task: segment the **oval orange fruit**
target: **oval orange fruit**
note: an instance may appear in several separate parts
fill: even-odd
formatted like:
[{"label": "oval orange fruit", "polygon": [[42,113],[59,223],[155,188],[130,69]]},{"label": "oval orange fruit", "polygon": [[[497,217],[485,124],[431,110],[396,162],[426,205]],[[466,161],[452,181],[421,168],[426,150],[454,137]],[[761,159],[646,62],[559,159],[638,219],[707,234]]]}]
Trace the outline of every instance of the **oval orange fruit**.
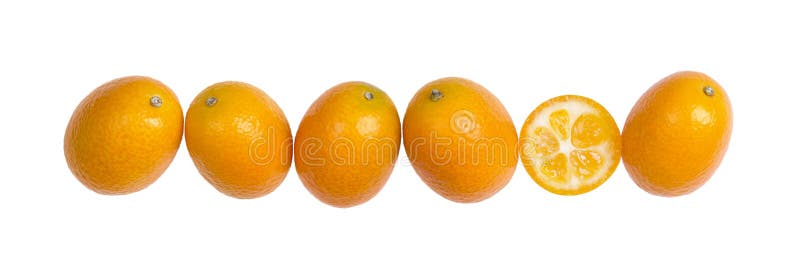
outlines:
[{"label": "oval orange fruit", "polygon": [[320,201],[335,207],[352,207],[363,203],[374,197],[383,187],[391,174],[399,152],[400,134],[400,125],[399,116],[394,104],[387,94],[376,87],[364,82],[346,82],[333,87],[321,95],[310,107],[301,121],[297,132],[295,148],[295,166],[298,174],[305,187]]},{"label": "oval orange fruit", "polygon": [[152,78],[140,76],[131,76],[116,79],[102,85],[89,94],[76,108],[68,124],[64,139],[64,150],[67,163],[72,172],[86,187],[100,194],[117,195],[132,193],[143,189],[153,183],[166,169],[174,158],[182,139],[183,116],[180,104],[174,93],[162,83]]},{"label": "oval orange fruit", "polygon": [[418,91],[409,103],[403,122],[403,138],[405,150],[415,171],[428,186],[440,195],[452,201],[464,203],[478,202],[487,199],[503,188],[511,178],[515,170],[517,162],[517,134],[511,118],[502,103],[484,87],[467,79],[452,77],[435,80],[427,84]]},{"label": "oval orange fruit", "polygon": [[549,100],[541,104],[530,114],[521,130],[520,139],[520,157],[528,173],[541,187],[555,194],[568,195],[576,195],[585,193],[595,189],[607,180],[615,171],[620,160],[621,142],[619,129],[614,119],[603,106],[591,99],[575,95],[564,95]]},{"label": "oval orange fruit", "polygon": [[222,193],[235,198],[246,199],[261,197],[271,192],[283,181],[291,165],[292,157],[292,134],[287,120],[281,108],[265,93],[256,87],[246,83],[230,81],[211,85],[198,94],[189,107],[186,118],[186,145],[194,164],[202,176],[214,187]]},{"label": "oval orange fruit", "polygon": [[714,173],[724,156],[731,135],[733,114],[727,93],[716,81],[704,74],[697,72],[684,71],[670,75],[652,86],[637,102],[628,116],[622,135],[622,158],[628,172],[637,185],[651,194],[662,196],[676,196],[688,194],[702,186]]}]

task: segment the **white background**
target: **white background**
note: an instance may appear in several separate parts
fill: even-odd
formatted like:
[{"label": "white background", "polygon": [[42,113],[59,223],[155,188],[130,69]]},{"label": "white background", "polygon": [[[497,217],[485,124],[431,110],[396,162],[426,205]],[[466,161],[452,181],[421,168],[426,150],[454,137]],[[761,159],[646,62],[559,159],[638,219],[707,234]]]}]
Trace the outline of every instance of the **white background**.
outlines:
[{"label": "white background", "polygon": [[[376,1],[284,1],[292,3],[161,3],[157,1],[4,1],[0,3],[0,162],[0,274],[104,274],[353,273],[357,274],[572,273],[686,274],[693,273],[799,274],[798,167],[798,77],[800,73],[800,10],[791,5],[758,0],[751,4],[693,1],[602,1],[542,3],[491,1],[483,3],[419,1],[380,3]],[[477,204],[455,204],[436,195],[415,175],[404,154],[383,191],[370,202],[347,210],[321,204],[304,189],[293,169],[281,186],[268,196],[253,200],[235,200],[217,192],[199,176],[183,145],[167,172],[147,190],[128,196],[102,196],[87,190],[71,175],[63,156],[63,133],[73,109],[92,89],[113,78],[136,74],[152,76],[168,84],[178,95],[185,111],[193,97],[206,86],[224,80],[246,81],[263,89],[282,106],[294,131],[310,103],[327,88],[344,81],[361,80],[375,84],[391,95],[402,116],[409,99],[424,83],[445,76],[465,76],[489,88],[505,105],[519,129],[530,111],[548,98],[570,92],[590,97],[607,107],[621,127],[638,96],[659,79],[678,70],[699,70],[712,76],[726,88],[735,112],[734,129],[728,153],[716,174],[702,189],[688,196],[669,199],[647,195],[632,182],[621,165],[612,178],[594,192],[572,198],[552,195],[535,184],[520,165],[508,186],[491,199]]]}]

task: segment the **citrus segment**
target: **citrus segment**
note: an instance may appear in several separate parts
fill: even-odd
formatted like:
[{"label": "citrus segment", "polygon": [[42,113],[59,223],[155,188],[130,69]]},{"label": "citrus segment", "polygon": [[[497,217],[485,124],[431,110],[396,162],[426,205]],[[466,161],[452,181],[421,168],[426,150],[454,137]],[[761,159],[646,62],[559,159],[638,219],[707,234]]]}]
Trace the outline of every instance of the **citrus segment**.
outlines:
[{"label": "citrus segment", "polygon": [[549,179],[558,183],[563,184],[567,182],[567,160],[566,156],[562,153],[558,153],[555,157],[545,159],[539,168],[541,172]]},{"label": "citrus segment", "polygon": [[572,135],[572,139],[571,141],[574,146],[580,148],[587,148],[593,146],[599,145],[607,141],[607,139],[613,135],[607,124],[599,116],[592,114],[582,114],[574,123],[571,131]]},{"label": "citrus segment", "polygon": [[570,163],[572,167],[574,167],[575,171],[574,175],[578,177],[581,180],[588,180],[593,176],[597,174],[597,172],[601,170],[604,160],[601,154],[595,151],[589,150],[575,150],[570,153]]},{"label": "citrus segment", "polygon": [[540,127],[535,129],[531,137],[534,151],[537,155],[542,156],[551,155],[559,150],[559,141],[554,135],[552,130],[542,127]]},{"label": "citrus segment", "polygon": [[560,140],[566,140],[568,137],[567,132],[569,120],[569,113],[565,110],[559,110],[552,113],[549,117],[549,121],[550,125],[557,135]]}]

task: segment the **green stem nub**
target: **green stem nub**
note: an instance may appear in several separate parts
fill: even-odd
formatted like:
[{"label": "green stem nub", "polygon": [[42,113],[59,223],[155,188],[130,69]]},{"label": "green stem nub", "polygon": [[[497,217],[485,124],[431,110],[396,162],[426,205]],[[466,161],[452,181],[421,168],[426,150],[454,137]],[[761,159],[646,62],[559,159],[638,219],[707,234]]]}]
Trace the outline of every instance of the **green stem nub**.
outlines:
[{"label": "green stem nub", "polygon": [[162,99],[158,96],[154,96],[150,98],[150,105],[157,108],[162,106]]},{"label": "green stem nub", "polygon": [[206,101],[206,105],[210,107],[216,104],[217,103],[217,99],[214,97],[209,97]]},{"label": "green stem nub", "polygon": [[433,89],[430,96],[430,99],[435,102],[439,100],[443,97],[443,95],[439,90],[435,89]]},{"label": "green stem nub", "polygon": [[713,88],[709,86],[705,86],[703,89],[703,91],[707,96],[712,97],[714,96],[714,92]]}]

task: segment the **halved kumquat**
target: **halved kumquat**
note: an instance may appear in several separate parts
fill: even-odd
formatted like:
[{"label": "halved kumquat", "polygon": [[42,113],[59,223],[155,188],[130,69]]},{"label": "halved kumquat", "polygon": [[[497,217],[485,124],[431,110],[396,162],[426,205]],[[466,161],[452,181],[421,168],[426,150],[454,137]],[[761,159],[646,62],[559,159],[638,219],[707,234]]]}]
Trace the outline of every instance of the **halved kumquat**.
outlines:
[{"label": "halved kumquat", "polygon": [[620,161],[621,151],[620,131],[615,121],[605,108],[591,99],[575,95],[563,95],[549,100],[538,106],[529,116],[522,127],[520,138],[520,157],[529,175],[543,188],[553,193],[563,195],[576,195],[585,193],[595,189],[603,183],[612,175]]}]

